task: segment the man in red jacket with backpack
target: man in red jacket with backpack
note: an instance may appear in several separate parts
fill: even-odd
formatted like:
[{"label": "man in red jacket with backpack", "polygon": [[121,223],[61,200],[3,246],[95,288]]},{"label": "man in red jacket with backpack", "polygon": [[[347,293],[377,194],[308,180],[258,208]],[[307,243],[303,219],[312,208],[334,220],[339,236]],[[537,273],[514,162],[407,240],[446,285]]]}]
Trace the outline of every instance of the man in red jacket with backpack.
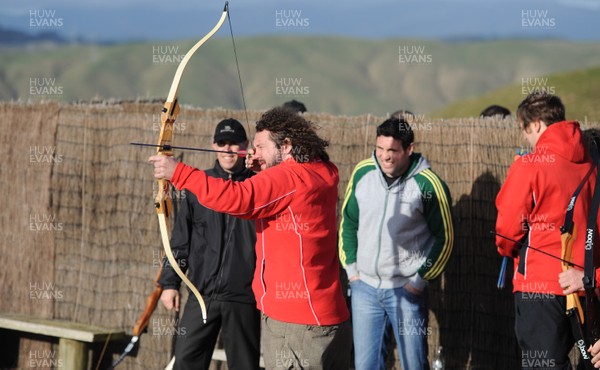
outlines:
[{"label": "man in red jacket with backpack", "polygon": [[[529,94],[518,107],[517,119],[527,142],[533,147],[533,151],[516,159],[509,169],[507,177],[496,199],[498,212],[496,244],[500,255],[514,257],[515,330],[521,353],[522,367],[571,369],[568,354],[576,342],[580,352],[589,358],[583,339],[581,326],[573,320],[584,315],[576,309],[582,305],[579,296],[583,295],[583,273],[588,215],[595,184],[596,170],[582,140],[582,135],[578,122],[565,120],[565,109],[559,97],[542,92]],[[560,259],[568,259],[575,265],[574,269]],[[569,309],[573,309],[574,315],[568,316],[564,313]]]}]

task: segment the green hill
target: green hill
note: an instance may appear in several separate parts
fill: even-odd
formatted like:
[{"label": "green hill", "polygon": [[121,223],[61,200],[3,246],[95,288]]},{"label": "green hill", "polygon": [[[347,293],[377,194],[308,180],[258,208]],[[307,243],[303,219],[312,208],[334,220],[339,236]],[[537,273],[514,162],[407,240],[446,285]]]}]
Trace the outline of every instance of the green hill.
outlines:
[{"label": "green hill", "polygon": [[538,87],[546,87],[548,91],[561,97],[566,108],[567,118],[583,121],[587,120],[596,122],[600,121],[600,106],[597,101],[600,96],[600,66],[576,71],[545,76],[533,81],[525,80],[518,84],[513,84],[485,94],[479,97],[454,103],[432,114],[433,117],[451,118],[456,117],[477,117],[486,106],[497,104],[509,108],[514,116],[517,107],[527,94],[531,92],[537,83]]},{"label": "green hill", "polygon": [[[354,115],[368,112],[381,115],[403,108],[422,114],[433,112],[455,102],[479,96],[504,86],[518,83],[524,78],[533,78],[556,73],[600,66],[600,43],[577,43],[555,40],[504,40],[481,42],[443,42],[404,39],[372,40],[306,36],[302,37],[257,37],[236,39],[236,43],[248,109],[265,109],[294,98],[305,103],[310,111]],[[194,42],[138,43],[101,46],[73,45],[50,47],[0,48],[0,99],[55,99],[66,101],[99,99],[162,98],[166,96],[179,61]],[[224,37],[209,40],[190,61],[180,87],[181,102],[201,107],[242,108],[241,97],[231,40]]]}]

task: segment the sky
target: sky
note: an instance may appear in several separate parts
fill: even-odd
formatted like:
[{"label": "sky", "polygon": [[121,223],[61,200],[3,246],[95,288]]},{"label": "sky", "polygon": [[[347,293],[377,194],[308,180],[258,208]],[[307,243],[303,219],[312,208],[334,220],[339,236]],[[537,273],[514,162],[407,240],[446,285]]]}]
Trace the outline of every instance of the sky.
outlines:
[{"label": "sky", "polygon": [[[235,36],[272,35],[329,35],[366,38],[399,38],[454,39],[532,37],[557,38],[578,41],[600,41],[600,0],[352,0],[341,1],[323,0],[230,0],[230,15]],[[138,41],[194,39],[210,30],[220,16],[225,1],[179,0],[160,1],[149,0],[0,0],[0,26],[35,34],[46,31],[54,31],[68,39],[83,38],[90,41]]]}]

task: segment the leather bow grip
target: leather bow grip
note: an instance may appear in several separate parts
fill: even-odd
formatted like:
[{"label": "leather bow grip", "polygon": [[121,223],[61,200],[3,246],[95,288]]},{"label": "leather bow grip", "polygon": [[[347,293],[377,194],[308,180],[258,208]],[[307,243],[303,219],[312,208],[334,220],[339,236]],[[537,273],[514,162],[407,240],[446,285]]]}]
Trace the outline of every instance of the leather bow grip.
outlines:
[{"label": "leather bow grip", "polygon": [[[575,227],[573,227],[573,234],[566,232],[561,234],[562,249],[563,253],[562,260],[562,268],[564,272],[572,267],[565,261],[571,261],[572,253],[573,243],[576,237]],[[572,293],[566,296],[566,308],[567,314],[571,309],[576,309],[581,323],[582,325],[584,322],[584,316],[583,309],[581,305],[581,302],[577,293]]]},{"label": "leather bow grip", "polygon": [[[161,155],[172,156],[173,152],[170,147],[172,143],[173,127],[175,121],[179,113],[180,109],[177,99],[171,102],[167,101],[164,105],[161,114],[161,126],[158,143],[157,154]],[[157,213],[166,215],[168,218],[171,214],[172,203],[169,195],[169,184],[167,180],[158,180],[158,191],[155,200],[155,206],[157,209]]]}]

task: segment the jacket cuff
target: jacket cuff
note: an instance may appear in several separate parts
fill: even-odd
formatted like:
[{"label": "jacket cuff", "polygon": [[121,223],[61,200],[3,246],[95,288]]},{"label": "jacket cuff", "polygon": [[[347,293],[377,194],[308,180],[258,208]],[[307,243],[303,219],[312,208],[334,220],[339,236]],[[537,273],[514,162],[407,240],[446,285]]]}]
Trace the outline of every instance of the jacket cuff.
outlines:
[{"label": "jacket cuff", "polygon": [[423,290],[429,285],[429,281],[422,278],[420,276],[417,272],[409,279],[410,284],[415,288],[422,291]]},{"label": "jacket cuff", "polygon": [[179,178],[181,175],[182,171],[185,167],[185,164],[181,162],[179,162],[176,167],[172,177],[170,181],[178,190],[182,190],[181,189],[178,183],[179,182]]},{"label": "jacket cuff", "polygon": [[347,274],[348,279],[355,276],[359,276],[359,274],[357,268],[356,263],[354,263],[346,265],[345,269]]},{"label": "jacket cuff", "polygon": [[159,284],[163,290],[173,289],[174,290],[178,290],[180,289],[180,285],[170,284],[164,284],[164,285],[159,283]]},{"label": "jacket cuff", "polygon": [[181,285],[181,282],[177,281],[172,281],[175,279],[167,279],[163,280],[159,279],[158,284],[164,290],[168,289],[172,289],[179,290]]}]

